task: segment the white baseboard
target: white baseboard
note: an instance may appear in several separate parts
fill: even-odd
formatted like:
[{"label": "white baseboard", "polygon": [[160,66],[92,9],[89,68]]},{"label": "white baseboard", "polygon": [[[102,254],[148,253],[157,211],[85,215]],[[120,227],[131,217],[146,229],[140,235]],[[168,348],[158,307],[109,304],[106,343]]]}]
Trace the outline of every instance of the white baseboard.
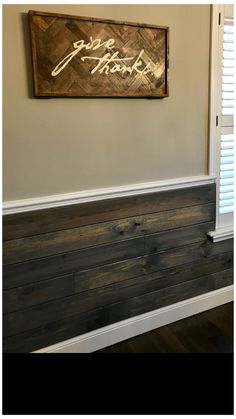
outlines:
[{"label": "white baseboard", "polygon": [[179,320],[218,306],[229,302],[233,300],[233,285],[226,287],[185,300],[141,315],[136,316],[96,330],[62,342],[34,351],[34,353],[90,353],[119,342],[147,332],[154,329]]},{"label": "white baseboard", "polygon": [[218,242],[223,240],[230,239],[234,237],[234,227],[233,225],[231,226],[227,226],[223,228],[219,228],[214,231],[209,232],[208,235],[209,236],[213,239],[213,242]]},{"label": "white baseboard", "polygon": [[88,190],[71,193],[56,195],[37,197],[28,199],[9,201],[3,202],[2,209],[3,215],[6,215],[18,213],[38,210],[57,207],[89,202],[114,198],[137,195],[147,193],[159,192],[169,190],[181,189],[190,187],[199,186],[215,183],[215,176],[202,175],[200,176],[196,176],[179,178],[143,183],[111,187],[92,190]]}]

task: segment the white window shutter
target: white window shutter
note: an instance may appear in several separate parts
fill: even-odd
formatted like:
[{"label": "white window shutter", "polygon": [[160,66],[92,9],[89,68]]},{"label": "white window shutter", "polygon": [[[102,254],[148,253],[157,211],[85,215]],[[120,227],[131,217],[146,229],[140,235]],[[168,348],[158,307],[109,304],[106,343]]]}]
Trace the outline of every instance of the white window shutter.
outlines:
[{"label": "white window shutter", "polygon": [[223,38],[222,76],[222,87],[221,92],[222,96],[221,105],[221,127],[220,174],[219,201],[219,213],[224,214],[229,213],[234,211],[234,130],[234,83],[235,61],[235,51],[234,28],[232,19],[225,19],[224,23]]}]

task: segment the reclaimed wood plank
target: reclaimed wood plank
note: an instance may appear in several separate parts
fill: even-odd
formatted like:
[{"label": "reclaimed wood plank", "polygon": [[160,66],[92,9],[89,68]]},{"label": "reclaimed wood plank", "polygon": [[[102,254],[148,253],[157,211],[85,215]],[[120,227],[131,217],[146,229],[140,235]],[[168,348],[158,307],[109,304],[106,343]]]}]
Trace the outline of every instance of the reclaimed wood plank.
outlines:
[{"label": "reclaimed wood plank", "polygon": [[99,201],[84,203],[26,212],[7,215],[3,216],[3,240],[5,241],[45,233],[99,223],[124,218],[185,207],[215,202],[215,183],[210,185],[159,192],[136,195],[131,197],[113,198]]},{"label": "reclaimed wood plank", "polygon": [[[113,309],[111,305],[80,315],[74,316],[55,322],[48,324],[47,325],[6,338],[3,342],[3,348],[4,352],[28,352],[36,350],[46,346],[51,345],[64,340],[110,324],[109,312]],[[116,321],[123,320],[123,314],[121,310],[116,316]]]},{"label": "reclaimed wood plank", "polygon": [[41,234],[36,236],[26,238],[7,241],[3,243],[3,258],[4,264],[11,264],[52,255],[104,244],[109,242],[113,243],[121,240],[176,228],[183,226],[191,225],[204,222],[213,221],[215,216],[215,204],[198,205],[197,206],[177,209],[119,220],[66,230],[50,233]]},{"label": "reclaimed wood plank", "polygon": [[[93,22],[110,23],[114,23],[118,25],[122,25],[126,24],[132,26],[140,26],[150,28],[156,28],[157,26],[158,25],[147,24],[143,23],[141,24],[137,22],[129,22],[125,21],[108,19],[80,16],[76,16],[68,14],[54,13],[38,11],[34,11],[30,10],[32,11],[29,11],[30,16],[32,14],[36,16],[44,17],[48,21],[51,23],[52,18],[58,17],[62,18],[66,18],[76,20]],[[157,27],[161,27],[166,28],[166,26],[159,26]]]},{"label": "reclaimed wood plank", "polygon": [[[75,277],[75,284],[77,291],[81,291],[92,288],[109,284],[114,282],[126,280],[133,277],[142,275],[147,272],[147,265],[150,261],[149,255],[145,255],[134,259],[129,259],[112,264],[98,267],[94,269],[89,269],[83,272],[77,273]],[[154,249],[159,251],[175,247],[181,247],[181,251],[186,256],[179,258],[178,263],[185,263],[185,258],[188,258],[188,254],[183,247],[185,245],[200,241],[205,244],[206,238],[204,231],[204,225],[208,231],[209,231],[205,224],[189,228],[178,229],[178,234],[174,231],[170,231],[146,237],[146,248],[150,246],[150,252]],[[162,263],[163,257],[166,264],[168,261],[168,256],[173,257],[173,254],[178,256],[178,251],[175,251],[160,255],[159,263]],[[199,257],[199,252],[201,253],[202,248],[198,246],[193,248],[193,254]],[[159,269],[158,262],[155,265],[155,270]],[[165,269],[171,266],[167,264]]]},{"label": "reclaimed wood plank", "polygon": [[143,257],[128,260],[106,265],[102,267],[86,270],[79,273],[75,274],[75,291],[77,293],[120,282],[123,287],[144,283],[147,284],[153,280],[158,281],[159,287],[165,287],[204,275],[220,271],[233,266],[233,251],[215,255],[201,260],[199,264],[199,260],[191,262],[185,263],[158,271],[158,270],[148,274],[144,268],[145,260]]},{"label": "reclaimed wood plank", "polygon": [[[207,232],[213,229],[213,223],[204,223],[191,227],[186,227],[178,229],[178,234],[175,230],[166,232],[159,233],[158,235],[154,235],[146,236],[145,240],[146,246],[146,251],[143,253],[148,253],[147,247],[148,249],[150,246],[150,253],[154,249],[162,250],[168,248],[182,246],[185,244],[189,244],[198,241],[203,241],[206,237],[206,232]],[[139,258],[133,259],[126,260],[118,265],[120,265],[118,272],[118,274],[124,275],[125,270],[129,276],[130,275],[131,269],[136,270],[136,276],[141,275],[140,267],[142,267],[142,260]],[[19,276],[19,272],[17,269],[16,274],[18,278],[18,285],[21,285]],[[4,275],[4,289],[6,280]],[[25,270],[30,272],[26,265]],[[104,272],[100,274],[104,277]],[[106,265],[103,269],[107,270]],[[110,268],[108,266],[108,274]],[[132,272],[132,276],[134,276],[134,272]],[[39,279],[44,279],[43,276]]]},{"label": "reclaimed wood plank", "polygon": [[42,347],[56,343],[107,325],[158,308],[189,298],[211,291],[215,289],[215,282],[219,277],[219,273],[195,279],[170,287],[125,300],[84,313],[80,315],[71,316],[34,329],[25,331],[14,336],[10,336],[4,339],[4,351],[9,352],[27,352],[39,349]]},{"label": "reclaimed wood plank", "polygon": [[197,260],[201,261],[211,256],[215,255],[232,250],[232,240],[225,240],[214,244],[208,241],[203,242],[177,248],[172,249],[169,251],[163,251],[151,254],[146,257],[143,265],[145,270],[149,273],[164,269],[171,267],[180,265],[184,263],[189,263]]},{"label": "reclaimed wood plank", "polygon": [[190,244],[199,241],[205,241],[207,237],[208,232],[214,229],[214,222],[207,223],[203,223],[199,224],[166,231],[158,233],[155,233],[145,236],[145,253],[154,253],[159,251],[182,246]]},{"label": "reclaimed wood plank", "polygon": [[[233,239],[213,244],[205,235],[214,228],[215,206],[215,185],[209,185],[203,189],[198,187],[126,198],[112,199],[105,202],[90,203],[33,212],[25,214],[4,217],[6,229],[6,237],[17,239],[5,241],[9,259],[13,256],[14,263],[11,262],[3,267],[4,309],[4,351],[30,351],[95,329],[112,323],[159,307],[159,304],[167,305],[212,289],[217,289],[231,284],[233,280]],[[28,219],[30,228],[23,231]],[[43,239],[37,249],[37,239]],[[15,257],[13,242],[17,243]],[[32,259],[24,259],[24,252]],[[12,226],[16,226],[16,233],[12,232]],[[55,216],[58,210],[58,221]]]},{"label": "reclaimed wood plank", "polygon": [[78,315],[59,320],[37,328],[8,337],[3,340],[3,351],[6,352],[15,353],[30,352],[41,348],[76,336],[83,333],[94,330],[109,324],[109,308],[103,307],[91,312],[81,314],[83,315]]},{"label": "reclaimed wood plank", "polygon": [[16,311],[28,307],[34,306],[48,301],[53,300],[67,296],[75,293],[74,284],[74,278],[73,274],[63,276],[51,279],[52,280],[41,281],[35,284],[35,283],[10,289],[3,292],[3,312],[6,313]]},{"label": "reclaimed wood plank", "polygon": [[92,289],[106,286],[112,284],[120,282],[128,283],[132,278],[137,278],[145,274],[144,267],[144,263],[145,257],[143,256],[139,256],[141,257],[129,259],[95,268],[86,270],[75,274],[75,291],[78,293]]},{"label": "reclaimed wood plank", "polygon": [[4,313],[12,312],[24,308],[78,293],[92,289],[118,283],[120,282],[120,287],[129,287],[134,285],[140,287],[144,284],[146,288],[151,281],[159,281],[154,287],[162,288],[207,274],[232,267],[233,263],[233,252],[227,252],[222,254],[207,258],[200,263],[195,262],[182,265],[155,272],[151,274],[145,274],[143,267],[143,258],[136,258],[110,264],[97,268],[83,271],[75,276],[75,282],[73,275],[67,275],[52,279],[10,289],[3,292],[3,309]]},{"label": "reclaimed wood plank", "polygon": [[[73,252],[49,258],[45,258],[33,261],[3,267],[3,289],[8,289],[39,281],[74,272],[78,272],[121,261],[118,271],[118,275],[122,276],[126,270],[130,276],[132,266],[136,266],[136,272],[141,267],[143,273],[147,271],[162,269],[167,269],[169,267],[191,262],[195,260],[203,260],[207,257],[216,254],[232,251],[233,241],[229,240],[213,244],[211,241],[203,241],[202,243],[190,245],[185,251],[185,246],[169,251],[165,251],[148,256],[144,259],[139,257],[145,255],[143,238],[139,238],[121,242],[108,246],[104,246],[87,249],[86,251]],[[97,271],[105,281],[116,280],[117,276],[116,270],[114,269],[111,277],[109,273],[109,267],[104,266],[101,271]],[[132,258],[138,258],[131,262]]]},{"label": "reclaimed wood plank", "polygon": [[221,273],[217,279],[216,278],[215,284],[215,288],[217,289],[221,288],[226,287],[233,284],[234,280],[234,273],[233,268],[229,269],[226,270],[222,271],[221,272]]},{"label": "reclaimed wood plank", "polygon": [[134,297],[127,300],[114,303],[110,312],[110,321],[111,323],[115,322],[118,317],[127,318],[135,316],[139,314],[157,309],[190,298],[215,290],[215,280],[221,276],[221,271],[216,273],[212,274],[181,283],[173,286]]},{"label": "reclaimed wood plank", "polygon": [[[133,287],[122,287],[120,283],[94,289],[77,294],[54,301],[45,303],[23,310],[11,313],[5,315],[4,320],[4,335],[9,336],[23,331],[32,329],[48,323],[50,321],[55,321],[61,318],[70,316],[92,310],[104,305],[112,304],[116,301],[121,301],[125,299],[133,297],[135,293],[147,293],[152,287],[156,288],[156,281],[150,281]],[[213,273],[211,277],[219,277],[220,273]],[[173,286],[167,288],[173,288]]]},{"label": "reclaimed wood plank", "polygon": [[26,262],[22,262],[18,264],[3,266],[3,288],[7,289],[51,278],[105,264],[115,262],[121,260],[139,256],[145,254],[144,245],[144,238],[142,237],[137,238],[97,247],[92,247],[85,250],[76,251]]}]

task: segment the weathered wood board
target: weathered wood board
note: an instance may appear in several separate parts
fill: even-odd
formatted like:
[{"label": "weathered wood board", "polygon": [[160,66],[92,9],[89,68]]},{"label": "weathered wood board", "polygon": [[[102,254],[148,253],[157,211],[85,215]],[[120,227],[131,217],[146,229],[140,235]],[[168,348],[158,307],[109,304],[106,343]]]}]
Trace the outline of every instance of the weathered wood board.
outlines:
[{"label": "weathered wood board", "polygon": [[158,98],[168,96],[168,61],[169,47],[168,43],[169,33],[168,27],[99,19],[33,11],[29,11],[29,20],[31,39],[34,85],[35,96],[58,97],[154,97]]},{"label": "weathered wood board", "polygon": [[104,326],[208,292],[231,285],[233,281],[233,239],[214,243],[209,240],[207,233],[215,228],[215,185],[210,184],[203,186],[106,200],[58,207],[8,215],[3,218],[4,239],[3,244],[3,343],[5,352],[29,352],[91,331]]}]

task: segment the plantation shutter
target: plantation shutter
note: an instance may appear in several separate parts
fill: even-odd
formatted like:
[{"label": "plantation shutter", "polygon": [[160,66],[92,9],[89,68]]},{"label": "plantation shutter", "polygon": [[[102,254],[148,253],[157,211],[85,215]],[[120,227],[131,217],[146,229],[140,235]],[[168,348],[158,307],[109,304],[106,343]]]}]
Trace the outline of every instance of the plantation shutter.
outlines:
[{"label": "plantation shutter", "polygon": [[234,208],[234,71],[235,67],[234,52],[235,43],[234,40],[234,32],[233,19],[224,19],[222,66],[222,87],[221,91],[222,95],[221,110],[221,144],[220,167],[219,212],[222,214],[233,212]]}]

